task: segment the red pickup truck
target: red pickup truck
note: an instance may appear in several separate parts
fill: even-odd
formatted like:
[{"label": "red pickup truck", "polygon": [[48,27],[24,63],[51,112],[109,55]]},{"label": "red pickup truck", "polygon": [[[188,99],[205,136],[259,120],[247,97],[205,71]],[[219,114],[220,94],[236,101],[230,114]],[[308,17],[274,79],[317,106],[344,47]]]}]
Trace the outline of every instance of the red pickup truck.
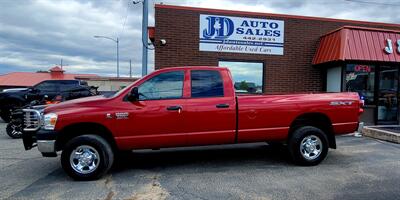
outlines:
[{"label": "red pickup truck", "polygon": [[73,100],[48,107],[42,112],[34,110],[25,110],[25,126],[23,137],[25,148],[29,149],[36,145],[43,156],[57,156],[57,151],[61,151],[61,163],[66,173],[75,179],[84,180],[96,179],[107,172],[113,164],[115,156],[122,151],[137,149],[155,149],[173,147],[260,142],[281,142],[286,144],[295,163],[302,165],[316,165],[326,157],[329,148],[336,148],[335,135],[353,132],[357,130],[359,115],[362,111],[362,103],[357,93],[335,93],[272,95],[236,95],[231,74],[227,68],[217,67],[174,67],[155,71],[110,97],[99,96]]}]

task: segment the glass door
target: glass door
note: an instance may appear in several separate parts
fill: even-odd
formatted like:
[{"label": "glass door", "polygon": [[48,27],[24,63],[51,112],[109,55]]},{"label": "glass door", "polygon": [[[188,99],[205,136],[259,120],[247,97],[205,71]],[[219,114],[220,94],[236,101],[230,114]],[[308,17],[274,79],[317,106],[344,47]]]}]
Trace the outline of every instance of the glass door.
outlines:
[{"label": "glass door", "polygon": [[378,124],[397,124],[398,122],[398,82],[398,75],[399,77],[398,67],[390,66],[381,66],[379,72],[379,83],[378,98],[377,119]]},{"label": "glass door", "polygon": [[263,83],[264,65],[262,62],[248,62],[228,61],[219,61],[219,66],[226,67],[230,70],[233,77],[235,92],[238,93],[248,93],[259,94],[263,93],[263,89],[264,87]]}]

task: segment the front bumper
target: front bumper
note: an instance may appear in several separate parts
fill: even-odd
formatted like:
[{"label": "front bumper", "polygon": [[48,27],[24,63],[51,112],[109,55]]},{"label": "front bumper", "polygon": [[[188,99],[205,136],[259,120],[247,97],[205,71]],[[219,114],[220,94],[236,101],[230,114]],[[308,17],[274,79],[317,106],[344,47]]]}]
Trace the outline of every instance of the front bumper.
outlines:
[{"label": "front bumper", "polygon": [[58,133],[56,131],[52,131],[40,129],[36,132],[30,132],[24,131],[23,134],[23,143],[26,151],[27,150],[31,149],[36,146],[37,146],[39,151],[41,152],[43,156],[48,157],[52,157],[57,156],[56,140],[57,138]]},{"label": "front bumper", "polygon": [[55,146],[56,140],[37,140],[37,144],[38,150],[42,153],[56,153],[56,149]]}]

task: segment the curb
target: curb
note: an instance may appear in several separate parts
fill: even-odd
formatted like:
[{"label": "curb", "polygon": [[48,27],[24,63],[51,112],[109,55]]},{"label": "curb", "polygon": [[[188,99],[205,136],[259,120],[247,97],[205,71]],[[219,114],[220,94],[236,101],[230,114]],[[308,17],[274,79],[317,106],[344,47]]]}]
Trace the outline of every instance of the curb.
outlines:
[{"label": "curb", "polygon": [[[379,129],[380,126],[369,126],[371,127],[363,127],[362,132],[363,136],[369,137],[382,140],[400,144],[400,133],[397,133],[385,130]],[[387,126],[381,126],[382,127],[389,127]]]}]

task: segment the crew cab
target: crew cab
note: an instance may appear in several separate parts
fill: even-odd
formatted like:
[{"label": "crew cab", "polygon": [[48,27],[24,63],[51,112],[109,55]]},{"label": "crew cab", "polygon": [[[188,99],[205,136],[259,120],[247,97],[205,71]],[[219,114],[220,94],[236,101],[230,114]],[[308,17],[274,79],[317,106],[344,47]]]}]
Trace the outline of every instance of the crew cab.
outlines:
[{"label": "crew cab", "polygon": [[335,135],[357,131],[359,115],[362,111],[362,103],[357,93],[288,94],[284,95],[236,95],[231,74],[227,68],[219,67],[198,67],[177,67],[158,70],[144,77],[110,97],[98,96],[74,100],[47,107],[42,114],[35,110],[25,110],[25,127],[23,137],[25,148],[29,149],[36,145],[43,156],[57,156],[57,152],[61,151],[61,164],[66,173],[74,179],[85,180],[97,179],[107,172],[113,164],[114,159],[120,152],[138,149],[154,149],[174,147],[264,142],[281,142],[287,145],[294,163],[301,165],[318,165],[326,156],[329,148],[336,148]]}]

